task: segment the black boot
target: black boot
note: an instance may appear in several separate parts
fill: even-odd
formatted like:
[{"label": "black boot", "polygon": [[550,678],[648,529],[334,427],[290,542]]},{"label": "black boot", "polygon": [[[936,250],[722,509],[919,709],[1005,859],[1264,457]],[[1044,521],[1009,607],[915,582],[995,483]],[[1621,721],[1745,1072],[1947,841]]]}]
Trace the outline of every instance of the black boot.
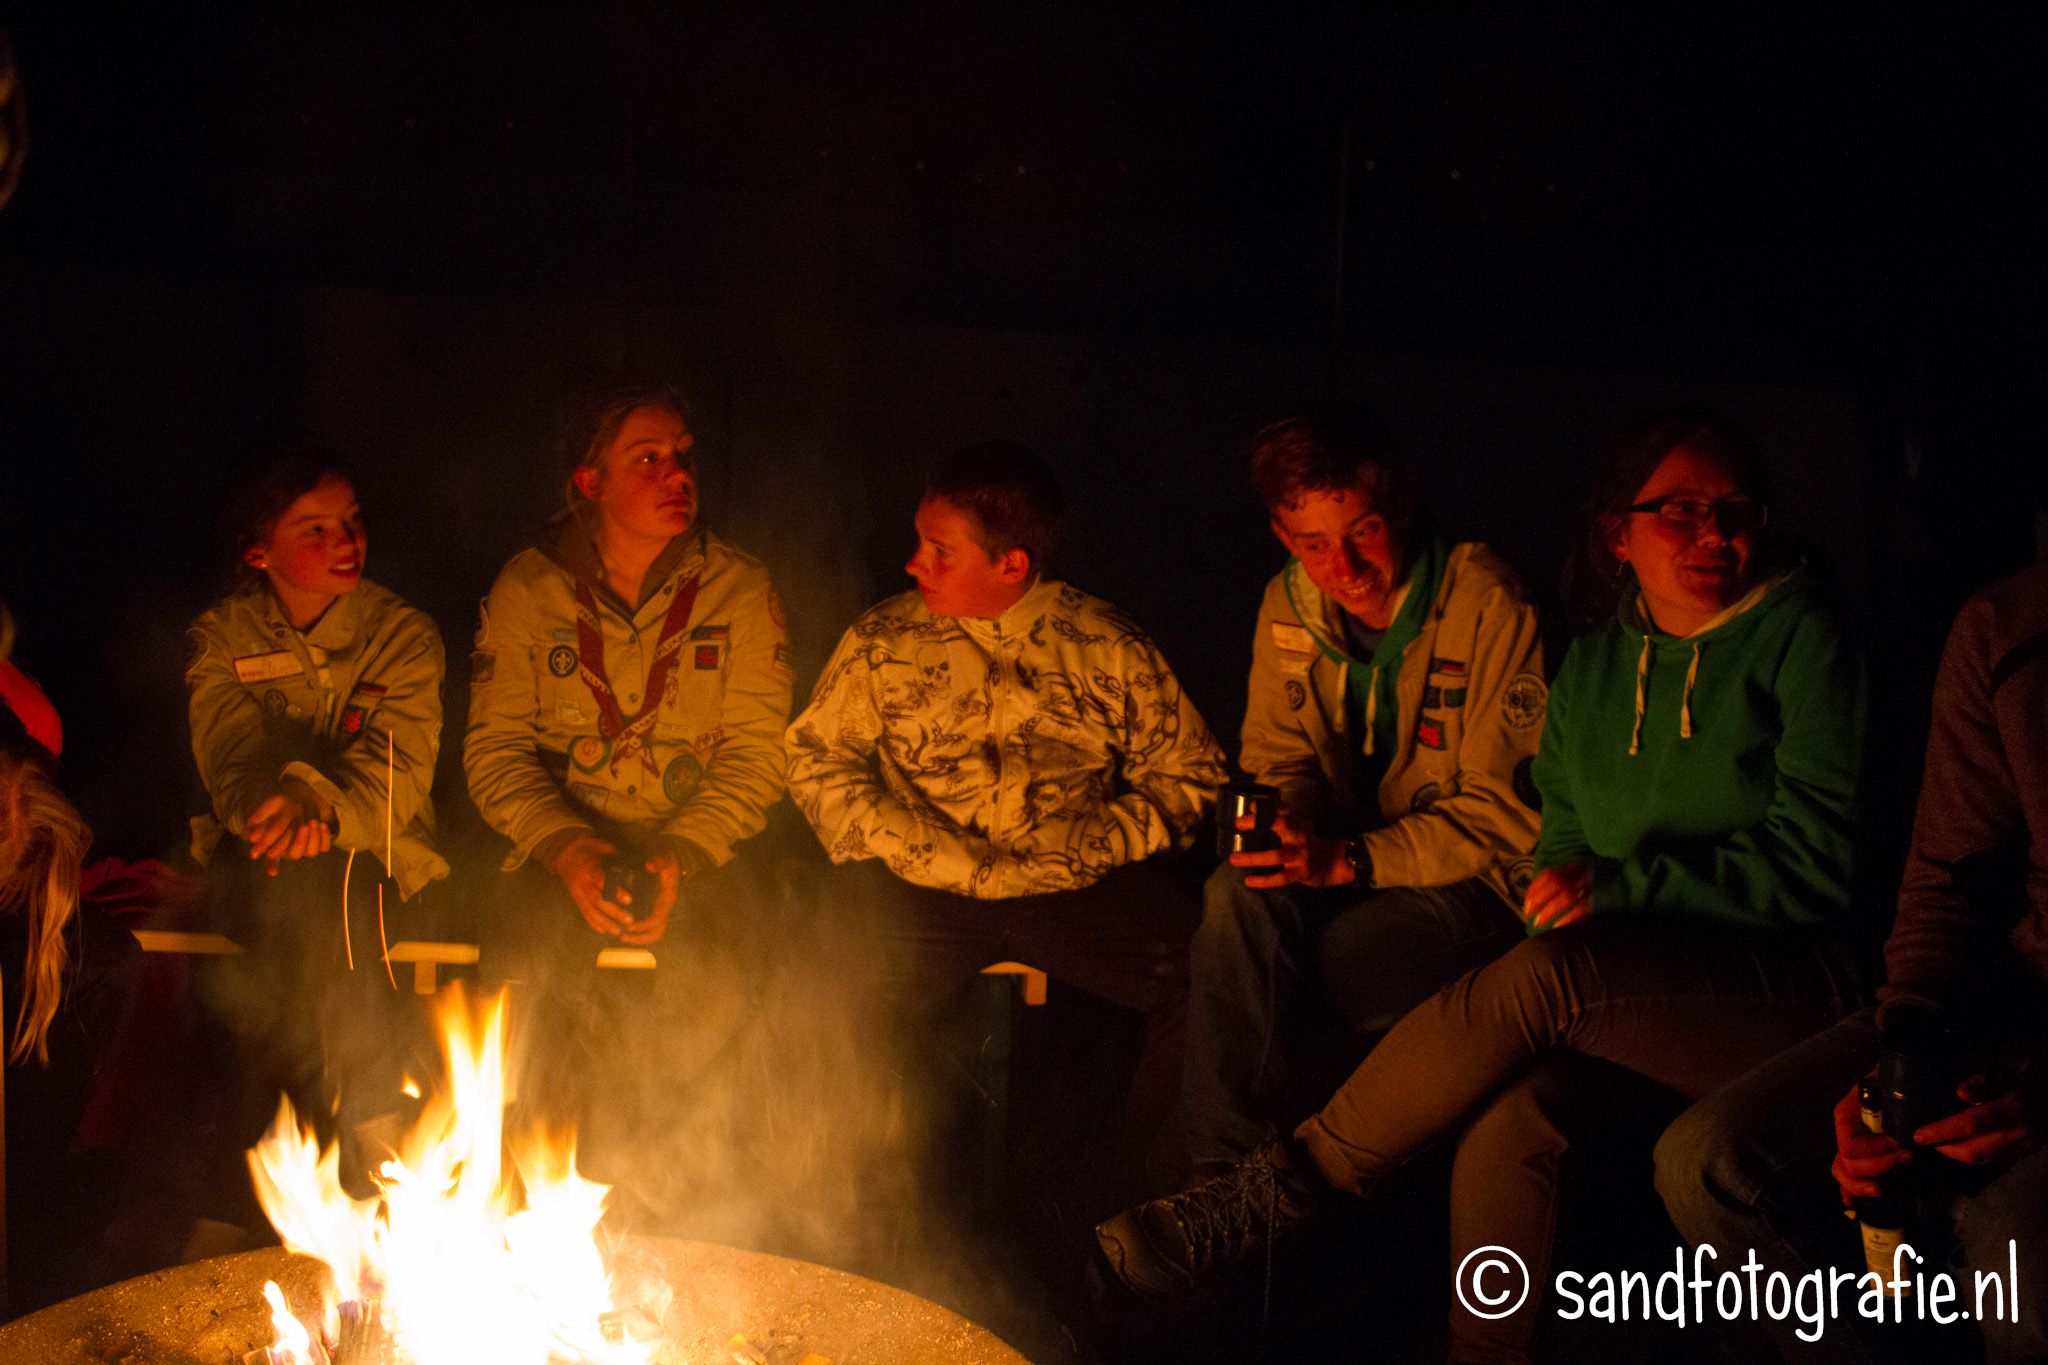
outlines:
[{"label": "black boot", "polygon": [[1111,1273],[1128,1288],[1143,1295],[1163,1297],[1187,1292],[1302,1222],[1323,1202],[1329,1188],[1306,1155],[1289,1139],[1275,1138],[1263,1144],[1224,1173],[1178,1193],[1138,1205],[1097,1226],[1096,1237]]}]

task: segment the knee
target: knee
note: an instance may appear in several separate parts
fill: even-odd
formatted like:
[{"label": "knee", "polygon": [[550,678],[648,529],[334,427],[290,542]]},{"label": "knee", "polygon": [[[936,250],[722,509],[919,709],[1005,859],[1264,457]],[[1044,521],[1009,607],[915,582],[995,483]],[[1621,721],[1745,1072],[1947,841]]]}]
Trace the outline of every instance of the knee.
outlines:
[{"label": "knee", "polygon": [[1758,1204],[1764,1182],[1753,1148],[1733,1114],[1709,1100],[1694,1105],[1667,1127],[1654,1148],[1654,1186],[1675,1226],[1693,1243],[1725,1241],[1722,1230],[1732,1213]]},{"label": "knee", "polygon": [[1460,1170],[1479,1163],[1508,1165],[1518,1168],[1550,1166],[1569,1149],[1569,1142],[1558,1116],[1558,1102],[1540,1073],[1501,1092],[1468,1127],[1458,1144],[1457,1164]]},{"label": "knee", "polygon": [[1198,954],[1205,946],[1213,948],[1235,943],[1265,939],[1276,934],[1276,893],[1253,889],[1245,885],[1243,871],[1226,864],[1218,867],[1204,885],[1202,919],[1194,940]]}]

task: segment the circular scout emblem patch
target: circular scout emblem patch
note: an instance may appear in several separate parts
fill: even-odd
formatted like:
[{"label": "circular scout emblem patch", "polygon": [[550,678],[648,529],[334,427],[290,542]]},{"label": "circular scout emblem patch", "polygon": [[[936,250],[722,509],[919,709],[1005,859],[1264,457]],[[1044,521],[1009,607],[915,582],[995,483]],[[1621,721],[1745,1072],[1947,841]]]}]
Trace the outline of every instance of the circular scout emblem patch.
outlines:
[{"label": "circular scout emblem patch", "polygon": [[282,692],[274,688],[265,692],[263,699],[263,706],[265,713],[273,717],[280,717],[286,715],[288,707],[287,700]]},{"label": "circular scout emblem patch", "polygon": [[1439,800],[1442,795],[1441,783],[1429,782],[1424,784],[1415,791],[1411,799],[1411,813],[1419,813],[1427,810]]},{"label": "circular scout emblem patch", "polygon": [[1510,865],[1507,872],[1507,878],[1509,889],[1519,904],[1535,877],[1533,858],[1523,858]]},{"label": "circular scout emblem patch", "polygon": [[569,747],[569,756],[572,763],[578,770],[587,773],[596,773],[603,767],[611,751],[611,741],[601,736],[583,736],[572,740]]},{"label": "circular scout emblem patch", "polygon": [[682,805],[693,794],[703,777],[703,766],[693,754],[686,752],[678,755],[667,765],[662,774],[662,786],[664,795],[671,804]]},{"label": "circular scout emblem patch", "polygon": [[1284,685],[1285,695],[1290,709],[1297,711],[1304,707],[1306,700],[1306,693],[1303,685],[1299,680],[1288,679]]},{"label": "circular scout emblem patch", "polygon": [[1503,693],[1502,704],[1503,718],[1511,726],[1519,729],[1534,726],[1543,719],[1547,698],[1547,687],[1540,677],[1531,673],[1519,673],[1510,680]]},{"label": "circular scout emblem patch", "polygon": [[557,678],[568,677],[577,670],[577,653],[571,646],[560,645],[551,649],[547,657],[547,662],[550,673]]}]

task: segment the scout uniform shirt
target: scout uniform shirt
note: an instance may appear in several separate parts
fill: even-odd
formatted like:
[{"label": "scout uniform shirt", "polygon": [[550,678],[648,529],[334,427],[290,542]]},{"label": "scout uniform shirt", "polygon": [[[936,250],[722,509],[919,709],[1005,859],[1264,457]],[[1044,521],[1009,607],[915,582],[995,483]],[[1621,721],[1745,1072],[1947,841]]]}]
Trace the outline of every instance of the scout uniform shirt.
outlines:
[{"label": "scout uniform shirt", "polygon": [[206,864],[223,830],[242,836],[249,816],[288,776],[303,780],[333,806],[339,824],[333,846],[384,858],[389,830],[389,872],[406,899],[450,869],[434,848],[430,791],[441,734],[444,648],[431,618],[366,579],[337,598],[305,633],[290,626],[266,583],[237,593],[199,617],[188,632],[193,654],[185,672],[194,755],[214,812],[193,820],[193,856]]},{"label": "scout uniform shirt", "polygon": [[[1396,623],[1412,615],[1414,634],[1399,642],[1392,631],[1373,660],[1355,659],[1346,651],[1342,608],[1319,591],[1294,559],[1269,583],[1259,615],[1242,740],[1242,767],[1255,779],[1279,788],[1283,802],[1334,836],[1364,833],[1375,886],[1436,886],[1478,876],[1517,908],[1531,878],[1538,822],[1530,773],[1542,729],[1547,698],[1538,618],[1510,572],[1484,545],[1468,543],[1434,551],[1437,591],[1426,601],[1401,601]],[[1368,703],[1383,693],[1379,673],[1395,662],[1391,728],[1383,704],[1347,705],[1362,679]],[[1380,774],[1371,790],[1361,791],[1361,772]]]},{"label": "scout uniform shirt", "polygon": [[1116,608],[1063,584],[1042,580],[998,619],[934,616],[914,590],[889,599],[864,614],[844,636],[789,737],[791,792],[835,863],[878,857],[907,882],[986,899],[1085,888],[1114,868],[1187,843],[1226,776],[1220,750],[1158,649]]},{"label": "scout uniform shirt", "polygon": [[734,844],[764,828],[766,811],[784,789],[782,731],[790,709],[792,680],[782,608],[763,565],[713,535],[695,531],[673,539],[645,576],[644,601],[628,605],[605,584],[595,544],[578,519],[565,515],[505,566],[484,603],[475,653],[465,766],[472,797],[487,823],[514,842],[507,869],[583,830],[640,841],[683,840],[709,866],[729,861]]}]

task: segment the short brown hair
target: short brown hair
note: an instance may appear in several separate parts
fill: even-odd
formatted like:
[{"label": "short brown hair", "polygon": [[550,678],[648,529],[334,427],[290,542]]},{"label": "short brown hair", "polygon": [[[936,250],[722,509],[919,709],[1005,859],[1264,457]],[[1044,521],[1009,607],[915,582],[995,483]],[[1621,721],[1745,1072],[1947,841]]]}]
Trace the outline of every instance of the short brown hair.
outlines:
[{"label": "short brown hair", "polygon": [[1372,500],[1375,508],[1397,535],[1406,531],[1414,519],[1415,503],[1409,482],[1394,456],[1390,442],[1376,422],[1361,413],[1310,412],[1275,422],[1261,429],[1252,441],[1251,470],[1254,487],[1270,512],[1295,505],[1311,492],[1362,489]]},{"label": "short brown hair", "polygon": [[558,411],[558,447],[569,472],[594,464],[614,439],[628,416],[638,408],[651,407],[670,411],[689,425],[691,413],[677,390],[664,380],[643,373],[626,371],[594,371],[575,376],[564,386]]},{"label": "short brown hair", "polygon": [[1057,542],[1064,511],[1064,497],[1057,479],[1047,464],[1032,451],[1009,441],[992,440],[961,449],[935,463],[927,478],[922,497],[942,499],[967,515],[976,542],[993,561],[1012,548],[1024,551],[1034,572],[1042,571]]}]

